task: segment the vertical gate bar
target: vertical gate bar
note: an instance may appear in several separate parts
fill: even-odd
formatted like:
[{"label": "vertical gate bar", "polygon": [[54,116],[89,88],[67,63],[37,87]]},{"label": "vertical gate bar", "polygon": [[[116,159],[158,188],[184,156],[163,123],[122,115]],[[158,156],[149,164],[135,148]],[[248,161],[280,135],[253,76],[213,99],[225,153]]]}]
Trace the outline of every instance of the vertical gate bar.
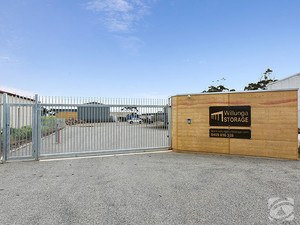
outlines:
[{"label": "vertical gate bar", "polygon": [[154,140],[153,144],[154,142],[153,147],[157,147],[158,146],[157,143],[157,133],[158,129],[159,117],[159,108],[155,105],[157,105],[157,99],[152,100],[154,101],[154,106],[155,118],[156,122],[155,123],[154,138],[155,142]]},{"label": "vertical gate bar", "polygon": [[97,106],[94,111],[95,113],[95,119],[96,117],[94,124],[94,151],[98,151],[98,143],[97,145],[98,139],[98,124],[100,119],[99,118],[98,112],[100,108],[101,109],[102,108],[98,107],[99,101],[98,103],[98,98],[96,97],[94,97],[94,101],[96,102]]},{"label": "vertical gate bar", "polygon": [[[68,125],[66,120],[65,132],[64,133],[64,138],[63,149],[62,151],[63,153],[66,152],[67,146],[67,142],[68,138],[67,140],[68,134]],[[66,97],[62,97],[64,105],[65,104],[67,104]],[[66,106],[64,106],[63,109],[64,114],[65,114],[67,113]]]},{"label": "vertical gate bar", "polygon": [[78,103],[78,97],[74,98],[74,103],[75,103],[74,107],[73,111],[74,109],[74,119],[75,123],[73,124],[76,124],[76,133],[75,144],[76,148],[75,146],[77,152],[80,151],[78,144],[79,138],[79,130],[78,121],[78,117],[77,106],[76,106]]},{"label": "vertical gate bar", "polygon": [[2,134],[3,130],[2,129],[2,117],[3,113],[1,112],[5,111],[3,109],[3,95],[1,100],[0,98],[0,162],[3,162],[4,159],[3,158],[4,152],[3,154],[2,145],[2,140],[3,142],[2,136],[3,138]]},{"label": "vertical gate bar", "polygon": [[83,110],[84,114],[83,112],[85,124],[84,129],[84,150],[86,153],[88,146],[88,142],[87,127],[87,122],[88,118],[87,117],[88,113],[87,109],[88,110],[86,105],[87,99],[85,96],[84,100],[83,104],[84,104]]},{"label": "vertical gate bar", "polygon": [[55,111],[53,105],[53,101],[54,97],[49,96],[49,102],[51,105],[51,109],[52,113],[50,114],[52,114],[50,118],[51,126],[50,125],[51,129],[49,136],[49,148],[48,152],[51,148],[51,153],[54,153],[53,138],[53,133],[54,121],[53,123],[55,116]]},{"label": "vertical gate bar", "polygon": [[[107,145],[108,141],[108,131],[107,127],[108,121],[107,122],[108,118],[107,120],[107,115],[105,115],[105,122],[104,137],[104,142],[105,144],[104,149],[107,150],[108,150],[108,145],[107,147],[108,143]],[[105,96],[104,100],[104,104],[107,104],[107,100]]]},{"label": "vertical gate bar", "polygon": [[[91,127],[92,117],[91,113],[92,113],[91,107],[88,107],[88,118],[89,122],[88,133],[89,140],[88,151],[91,151],[91,147],[92,149],[91,145],[92,141],[91,140]],[[88,99],[88,103],[90,103],[92,101],[90,96]]]},{"label": "vertical gate bar", "polygon": [[18,110],[17,109],[18,116],[17,114],[18,122],[18,144],[19,152],[21,155],[20,140],[20,128],[21,128],[20,124],[21,120],[20,122],[21,115],[19,114],[21,113],[20,106],[20,102],[21,96],[20,96],[16,99],[18,99],[18,108],[17,106]]},{"label": "vertical gate bar", "polygon": [[[30,124],[28,120],[28,117],[30,117],[29,113],[30,115],[30,111],[31,112],[29,107],[28,106],[24,106],[25,110],[26,120],[25,118],[26,124],[25,122],[26,126],[26,133],[25,137],[26,143],[27,141],[26,145],[26,155],[29,155],[28,151],[30,152],[29,144],[27,144],[28,143],[30,143],[28,139],[32,138],[31,139],[33,138],[28,136],[31,136],[27,134],[29,133],[28,132],[29,124]],[[28,97],[26,101],[27,103],[28,99],[29,99],[33,99],[29,97]],[[30,101],[32,100],[28,100]]]},{"label": "vertical gate bar", "polygon": [[[17,118],[16,120],[17,114],[17,107],[16,105],[11,107],[13,108],[11,109],[12,113],[12,118],[11,118],[13,127],[10,128],[12,128],[11,131],[13,132],[13,136],[11,142],[11,156],[17,156],[16,146],[17,132]],[[17,104],[17,96],[16,98],[12,98],[12,102],[13,104]]]},{"label": "vertical gate bar", "polygon": [[[47,124],[47,146],[46,151],[45,153],[47,154],[52,153],[51,144],[52,125],[52,121],[53,113],[52,107],[53,106],[49,105],[49,119],[48,117],[46,122]],[[51,103],[50,99],[50,96],[45,97],[47,98],[46,102],[47,104],[51,104],[50,101]]]},{"label": "vertical gate bar", "polygon": [[[67,149],[66,149],[69,153],[70,149],[70,143],[72,136],[72,129],[71,131],[72,126],[70,122],[67,124],[69,124],[68,127],[69,125],[68,130],[69,136],[67,141],[68,143]],[[69,108],[70,101],[70,97],[67,97],[67,102],[68,106],[66,106],[66,115],[67,115]]]},{"label": "vertical gate bar", "polygon": [[69,122],[70,120],[71,126],[71,133],[72,133],[71,137],[70,141],[71,139],[71,147],[69,151],[70,152],[74,152],[75,150],[75,145],[74,147],[75,141],[74,143],[75,137],[75,128],[72,117],[73,103],[74,99],[71,95],[70,100],[69,112],[67,114]]},{"label": "vertical gate bar", "polygon": [[[141,143],[142,139],[142,134],[143,126],[142,115],[142,111],[140,107],[139,111],[140,109],[139,114],[139,121],[141,121],[141,123],[139,127],[139,132],[138,136],[139,136],[138,148],[142,148],[142,143],[141,145],[142,141]],[[141,105],[142,103],[141,104],[141,100],[140,97],[138,100],[138,104]]]},{"label": "vertical gate bar", "polygon": [[[84,150],[84,139],[83,132],[84,126],[83,122],[84,124],[83,119],[83,109],[82,107],[78,107],[77,110],[78,110],[77,114],[78,112],[77,116],[79,117],[80,114],[80,148],[83,153]],[[81,105],[83,101],[82,102],[82,97],[80,97],[79,100],[79,104]],[[80,108],[80,112],[79,110]]]},{"label": "vertical gate bar", "polygon": [[[71,147],[69,151],[70,152],[74,152],[75,150],[74,143],[75,145],[74,139],[75,141],[75,128],[74,130],[75,126],[74,127],[72,117],[73,103],[73,99],[74,99],[71,95],[70,100],[69,112],[67,113],[69,121],[70,121],[71,125],[71,132],[72,134],[70,139],[71,141]],[[70,116],[70,112],[71,114],[71,119]]]},{"label": "vertical gate bar", "polygon": [[[117,123],[118,123],[118,128],[119,144],[120,142],[119,147],[120,149],[124,149],[123,145],[124,147],[123,141],[124,143],[124,141],[122,129],[123,129],[123,125],[119,118],[120,107],[117,107],[116,114],[115,118]],[[122,104],[122,100],[120,97],[118,100],[118,104],[120,105]]]},{"label": "vertical gate bar", "polygon": [[[136,123],[135,128],[135,135],[134,140],[135,138],[135,143],[134,146],[135,144],[134,148],[137,148],[137,139],[138,141],[137,137],[139,125],[139,123]],[[134,101],[134,105],[137,105],[137,100],[135,97]],[[137,114],[139,113],[135,112],[135,116],[137,120],[138,115]]]},{"label": "vertical gate bar", "polygon": [[40,99],[38,95],[37,96],[37,102],[38,100],[37,109],[37,151],[36,160],[39,160],[41,148],[41,106],[39,102],[39,98]]},{"label": "vertical gate bar", "polygon": [[81,109],[82,115],[83,125],[84,123],[83,128],[83,139],[82,137],[83,143],[83,150],[85,153],[86,147],[86,140],[87,142],[86,137],[85,131],[86,125],[86,121],[85,116],[86,110],[84,106],[85,103],[85,99],[83,96],[82,101],[82,103],[81,103],[83,106]]},{"label": "vertical gate bar", "polygon": [[[138,117],[137,119],[138,115],[137,111],[134,113],[137,115],[135,115],[137,123],[136,122],[135,129],[135,147],[136,149],[138,145],[137,144],[138,139],[137,136],[139,124],[138,121]],[[137,99],[135,97],[134,101],[134,104],[137,105]]]},{"label": "vertical gate bar", "polygon": [[72,97],[69,96],[68,99],[68,104],[67,109],[66,116],[68,119],[70,126],[70,145],[68,150],[68,154],[70,152],[72,152],[73,148],[73,124],[71,119],[70,118],[70,112],[72,109]]},{"label": "vertical gate bar", "polygon": [[[113,117],[111,117],[111,119],[114,129],[113,127],[114,135],[113,133],[114,139],[114,149],[118,149],[117,134],[117,129],[116,124]],[[117,104],[117,98],[114,98],[114,100],[113,104]],[[115,106],[113,111],[116,111],[116,107]]]},{"label": "vertical gate bar", "polygon": [[94,120],[93,116],[94,118],[93,111],[94,113],[93,109],[94,110],[93,104],[94,105],[92,102],[93,102],[93,97],[90,97],[90,101],[88,102],[91,102],[90,112],[90,131],[89,129],[90,133],[90,146],[89,151],[93,151],[93,132]]},{"label": "vertical gate bar", "polygon": [[37,161],[38,160],[37,151],[37,106],[38,102],[37,95],[35,95],[35,102],[33,107],[32,118],[32,153],[33,159],[34,157]]},{"label": "vertical gate bar", "polygon": [[[100,134],[100,140],[99,138],[100,144],[100,150],[105,150],[105,135],[104,137],[105,133],[106,117],[105,111],[102,111],[101,109],[100,113],[101,121],[99,130]],[[99,100],[101,104],[105,104],[102,96]],[[110,108],[108,108],[108,112],[110,113]]]},{"label": "vertical gate bar", "polygon": [[[142,135],[143,127],[144,123],[143,125],[142,114],[142,108],[141,106],[139,110],[140,122],[141,120],[139,135],[139,148],[142,148]],[[142,100],[140,97],[138,103],[140,105],[142,105]]]},{"label": "vertical gate bar", "polygon": [[[132,148],[132,142],[133,136],[132,138],[133,133],[132,135],[133,132],[132,131],[132,127],[129,122],[129,126],[130,140],[130,146],[129,144],[130,147],[128,148]],[[132,117],[130,110],[128,110],[129,112],[129,118],[131,121]],[[131,99],[128,99],[128,103],[130,106],[131,102]]]},{"label": "vertical gate bar", "polygon": [[[131,110],[131,114],[133,114],[132,117],[133,121],[132,125],[133,131],[133,138],[132,136],[133,140],[133,144],[132,147],[133,149],[135,148],[136,136],[135,138],[136,133],[136,129],[135,125],[136,125],[134,121],[135,117],[134,112],[135,111]],[[131,107],[133,107],[135,103],[135,99],[133,98],[131,102]]]},{"label": "vertical gate bar", "polygon": [[57,96],[54,96],[53,99],[52,103],[54,111],[53,123],[53,127],[51,128],[53,128],[55,133],[54,133],[55,135],[52,135],[52,140],[53,150],[56,154],[57,152],[56,146],[57,148],[56,142],[56,132],[57,134],[56,125],[57,123],[56,118],[57,120],[57,115],[56,104]]},{"label": "vertical gate bar", "polygon": [[[124,135],[125,133],[124,137],[125,143],[123,144],[125,144],[124,148],[127,149],[128,149],[128,129],[127,114],[125,109],[124,113],[125,111],[125,114],[121,113],[122,118],[124,114],[125,115],[125,119],[123,120],[125,120],[123,129],[124,131]],[[126,104],[127,100],[126,98],[123,98],[122,103],[124,105]],[[122,110],[121,111],[122,113]]]},{"label": "vertical gate bar", "polygon": [[[141,122],[140,131],[140,135],[139,148],[143,148],[142,144],[143,136],[144,124],[142,115],[143,113],[143,107],[140,107],[140,116]],[[142,102],[142,100],[143,99],[139,98],[139,105],[140,105],[144,104]]]},{"label": "vertical gate bar", "polygon": [[[109,143],[108,148],[111,149],[112,149],[112,144],[113,146],[112,139],[112,131],[110,119],[110,116],[108,116],[108,122],[109,128],[108,126],[109,132]],[[111,104],[111,100],[109,97],[108,100],[108,104],[111,105],[113,104]]]},{"label": "vertical gate bar", "polygon": [[[49,126],[51,126],[52,117],[51,119],[52,113],[51,106],[49,106],[49,118],[47,118],[46,123],[47,128],[46,141],[47,139],[46,144],[45,154],[50,153],[50,133],[49,135],[50,131],[51,133],[50,128],[52,129],[53,128]],[[46,96],[46,103],[49,104],[50,102],[49,96]]]},{"label": "vertical gate bar", "polygon": [[[101,110],[100,113],[101,121],[99,130],[100,134],[99,143],[100,141],[100,150],[103,150],[103,142],[104,144],[103,137],[103,133],[104,133],[103,131],[105,127],[105,113],[102,112],[105,112]],[[103,104],[103,98],[100,97],[99,101]],[[110,108],[108,108],[109,114],[110,112]]]},{"label": "vertical gate bar", "polygon": [[[118,139],[117,128],[117,124],[114,120],[114,118],[112,118],[113,123],[114,127],[114,136],[115,148],[113,149],[118,149]],[[115,100],[114,104],[117,104],[117,98],[115,98]],[[114,107],[114,111],[117,111],[117,107]]]},{"label": "vertical gate bar", "polygon": [[146,133],[145,137],[146,139],[146,148],[150,147],[149,146],[148,139],[149,128],[149,125],[151,121],[150,122],[151,116],[149,114],[149,106],[148,108],[149,103],[149,99],[146,99],[146,106],[147,104],[146,108],[146,112],[148,117],[148,121]]},{"label": "vertical gate bar", "polygon": [[5,92],[3,95],[3,129],[3,162],[6,162],[8,158],[9,146],[9,133],[8,128],[9,130],[8,122],[9,124],[8,118],[9,110],[7,103],[7,95]]},{"label": "vertical gate bar", "polygon": [[171,115],[171,109],[172,105],[171,98],[169,98],[168,107],[168,118],[167,116],[168,120],[168,146],[171,150],[172,146],[170,145],[172,144],[171,139],[172,139],[171,132],[171,118],[172,120]]},{"label": "vertical gate bar", "polygon": [[75,111],[76,97],[73,97],[72,100],[72,106],[71,111],[72,121],[74,125],[73,126],[74,130],[73,143],[73,148],[72,152],[76,152],[74,151],[78,152],[77,146],[77,142],[76,140],[78,139],[77,132],[77,127],[76,122]]},{"label": "vertical gate bar", "polygon": [[43,139],[44,135],[44,131],[43,133],[44,129],[44,121],[45,113],[46,109],[45,111],[43,105],[42,107],[43,99],[44,99],[42,95],[40,98],[41,100],[40,104],[41,102],[41,111],[42,109],[41,113],[42,111],[41,120],[41,147],[40,154],[42,154],[44,147],[43,145],[44,143]]},{"label": "vertical gate bar", "polygon": [[[113,149],[113,130],[111,120],[109,115],[109,122],[110,136],[110,147],[109,145],[110,149]],[[113,102],[112,98],[109,98],[109,104],[112,105],[113,103]],[[113,108],[112,106],[112,110],[113,112]]]},{"label": "vertical gate bar", "polygon": [[21,147],[20,137],[21,131],[20,133],[21,125],[21,105],[20,107],[21,96],[19,96],[18,103],[18,147],[21,154],[23,155],[21,151],[20,145]]},{"label": "vertical gate bar", "polygon": [[[25,120],[24,108],[25,106],[23,105],[22,108],[22,126],[24,131],[25,128],[24,127],[28,125],[23,123],[26,121]],[[24,138],[24,133],[22,136],[22,142],[24,143],[23,147],[24,145],[23,150],[24,154],[28,155],[27,154],[26,150],[25,152],[25,147],[27,144],[27,139]],[[24,104],[25,103],[24,98],[25,98],[23,95],[22,102]]]},{"label": "vertical gate bar", "polygon": [[97,104],[98,104],[95,97],[93,99],[93,103],[94,101],[96,106],[93,108],[93,115],[94,113],[93,118],[94,118],[93,125],[94,126],[93,129],[94,127],[93,131],[94,129],[93,134],[93,151],[94,151],[98,150],[96,148],[96,129],[95,127],[97,123],[96,123],[98,119],[97,115],[96,117],[97,106],[98,108]]},{"label": "vertical gate bar", "polygon": [[154,106],[156,105],[156,99],[153,99],[153,103],[154,107],[153,108],[156,122],[155,120],[154,132],[153,133],[154,139],[152,147],[157,147],[157,140],[156,140],[158,125],[159,114],[158,111],[158,107]]},{"label": "vertical gate bar", "polygon": [[16,113],[14,117],[15,121],[15,141],[14,139],[15,154],[16,156],[20,156],[20,152],[18,148],[19,140],[19,133],[20,135],[19,126],[19,101],[18,103],[19,99],[19,96],[16,96],[15,102],[16,106],[15,107],[15,111]]},{"label": "vertical gate bar", "polygon": [[[111,146],[110,144],[111,149],[115,149],[114,144],[115,146],[114,139],[114,128],[113,124],[114,125],[110,116],[109,114],[110,131]],[[110,104],[113,105],[114,103],[114,98],[110,98]],[[112,105],[111,109],[112,107],[112,111],[114,111],[114,107]]]},{"label": "vertical gate bar", "polygon": [[[98,111],[98,114],[100,115],[98,115],[100,119],[98,123],[97,132],[98,132],[97,135],[98,139],[97,142],[97,146],[98,150],[101,150],[102,148],[102,140],[101,142],[102,134],[102,130],[103,126],[102,128],[103,122],[103,111],[102,109]],[[97,97],[98,102],[101,104],[103,104],[100,96],[98,99]],[[108,109],[109,111],[109,108]]]}]

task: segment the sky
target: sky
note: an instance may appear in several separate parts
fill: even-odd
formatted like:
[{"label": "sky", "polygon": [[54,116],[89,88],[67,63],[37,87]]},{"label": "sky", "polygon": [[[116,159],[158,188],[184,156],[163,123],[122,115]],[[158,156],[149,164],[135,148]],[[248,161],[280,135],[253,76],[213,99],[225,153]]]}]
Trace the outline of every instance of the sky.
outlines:
[{"label": "sky", "polygon": [[200,93],[209,86],[222,84],[240,91],[250,82],[257,82],[267,68],[271,68],[276,79],[281,79],[300,72],[300,0],[141,0],[0,0],[0,89],[24,95],[61,96],[144,98],[166,98],[173,95],[187,93]]}]

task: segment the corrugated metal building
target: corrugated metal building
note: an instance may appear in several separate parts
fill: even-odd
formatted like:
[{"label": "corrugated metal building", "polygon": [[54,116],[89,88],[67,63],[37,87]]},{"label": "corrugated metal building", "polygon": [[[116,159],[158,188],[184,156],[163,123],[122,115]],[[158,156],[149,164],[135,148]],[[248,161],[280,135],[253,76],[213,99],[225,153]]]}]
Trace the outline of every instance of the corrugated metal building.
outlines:
[{"label": "corrugated metal building", "polygon": [[[285,89],[296,88],[300,89],[300,73],[296,73],[298,74],[293,75],[277,81],[268,85],[267,88],[268,90],[272,90]],[[298,128],[300,128],[300,93],[298,90]]]},{"label": "corrugated metal building", "polygon": [[83,121],[91,123],[100,122],[109,122],[110,120],[110,107],[108,106],[104,106],[104,104],[96,102],[90,102],[77,107],[77,115],[78,119]]},{"label": "corrugated metal building", "polygon": [[[15,107],[10,107],[10,127],[13,128],[21,128],[19,127],[25,126],[32,125],[32,107],[30,106],[13,106]],[[7,93],[7,103],[20,104],[34,104],[36,100],[26,97],[22,96],[8,92],[0,90],[0,104],[4,103],[3,102],[3,95]],[[3,116],[3,107],[4,106],[0,105],[0,109],[1,129],[3,128],[2,122]]]}]

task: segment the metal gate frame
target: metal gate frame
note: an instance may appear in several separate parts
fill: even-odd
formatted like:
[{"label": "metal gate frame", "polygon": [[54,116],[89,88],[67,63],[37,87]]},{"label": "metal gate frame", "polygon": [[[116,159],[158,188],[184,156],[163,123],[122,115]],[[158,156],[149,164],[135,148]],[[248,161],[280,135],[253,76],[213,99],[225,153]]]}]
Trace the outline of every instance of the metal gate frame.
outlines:
[{"label": "metal gate frame", "polygon": [[[72,153],[68,154],[42,155],[41,154],[41,142],[42,138],[41,131],[41,115],[42,107],[48,106],[51,104],[39,103],[39,96],[36,94],[34,98],[34,104],[27,104],[9,103],[7,94],[4,92],[2,103],[0,101],[0,106],[3,110],[3,132],[1,132],[0,139],[2,142],[2,144],[0,140],[0,161],[5,162],[8,160],[21,160],[26,159],[39,160],[40,158],[59,157],[72,157],[88,155],[103,154],[103,151],[87,152],[79,152],[75,154]],[[11,156],[10,153],[10,118],[10,107],[13,106],[21,106],[19,105],[32,107],[32,156]],[[171,99],[170,97],[168,100],[168,110],[167,108],[168,120],[167,122],[168,126],[168,147],[170,150],[171,145]],[[111,150],[107,153],[112,154],[125,152],[131,152],[135,149],[117,149],[115,150]],[[149,107],[149,105],[133,105],[128,104],[124,105],[108,105],[114,107],[126,107],[130,106],[139,107]],[[153,150],[156,148],[144,149],[141,148],[140,150],[147,151]],[[1,127],[1,109],[0,111],[0,129]],[[67,105],[66,103],[62,105]],[[101,107],[100,105],[96,107]]]}]

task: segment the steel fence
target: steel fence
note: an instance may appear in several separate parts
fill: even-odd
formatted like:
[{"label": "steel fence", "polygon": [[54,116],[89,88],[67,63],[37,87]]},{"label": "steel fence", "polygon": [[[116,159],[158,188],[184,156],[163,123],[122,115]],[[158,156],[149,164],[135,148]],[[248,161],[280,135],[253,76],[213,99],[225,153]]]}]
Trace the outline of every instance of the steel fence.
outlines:
[{"label": "steel fence", "polygon": [[130,151],[142,151],[166,148],[170,147],[170,104],[167,99],[135,99],[113,98],[59,97],[40,97],[37,95],[33,98],[29,98],[14,96],[13,98],[4,94],[2,98],[0,115],[2,123],[1,132],[1,149],[4,161],[11,159],[22,159],[29,158],[34,159],[67,156],[76,156],[90,154],[108,153]]}]

